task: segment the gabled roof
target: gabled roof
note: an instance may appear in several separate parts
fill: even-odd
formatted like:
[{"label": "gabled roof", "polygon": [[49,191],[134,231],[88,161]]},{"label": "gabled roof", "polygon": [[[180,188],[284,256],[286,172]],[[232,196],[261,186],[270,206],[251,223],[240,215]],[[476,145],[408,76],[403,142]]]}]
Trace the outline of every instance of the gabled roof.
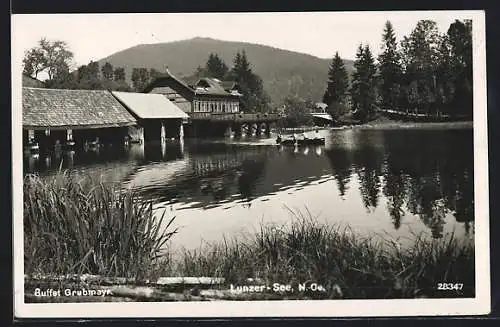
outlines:
[{"label": "gabled roof", "polygon": [[188,118],[189,116],[172,102],[163,95],[162,94],[144,93],[139,93],[117,92],[113,91],[112,94],[125,106],[138,117],[143,119],[166,118]]},{"label": "gabled roof", "polygon": [[[192,77],[186,77],[185,79],[177,78],[168,71],[161,74],[142,91],[149,94],[150,92],[157,93],[162,93],[162,88],[166,87],[165,82],[169,80],[173,80],[188,92],[193,95],[196,94],[201,95],[205,94],[210,95],[237,96],[241,96],[234,87],[236,86],[236,82],[223,82],[214,78],[200,78],[196,80]],[[204,87],[197,87],[200,82],[205,83]]]},{"label": "gabled roof", "polygon": [[202,94],[225,95],[241,95],[234,89],[237,84],[231,81],[224,81],[224,82],[214,78],[200,78],[195,85],[195,92],[198,94]]},{"label": "gabled roof", "polygon": [[33,88],[23,87],[22,97],[23,111],[23,126],[36,128],[49,127],[55,128],[59,127],[78,128],[118,127],[123,126],[134,125],[136,122],[135,118],[115,99],[111,93],[105,90],[77,90]]},{"label": "gabled roof", "polygon": [[143,93],[148,93],[152,90],[156,88],[164,86],[162,82],[162,81],[169,80],[169,79],[173,80],[190,92],[194,93],[194,92],[193,88],[188,85],[185,81],[173,75],[168,71],[167,72],[158,74],[156,78],[148,85],[144,88]]}]

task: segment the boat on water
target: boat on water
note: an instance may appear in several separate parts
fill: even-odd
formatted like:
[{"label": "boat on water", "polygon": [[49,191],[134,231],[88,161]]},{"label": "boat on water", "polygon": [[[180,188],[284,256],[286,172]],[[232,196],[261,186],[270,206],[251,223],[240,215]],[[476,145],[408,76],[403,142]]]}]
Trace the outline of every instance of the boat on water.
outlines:
[{"label": "boat on water", "polygon": [[304,145],[325,145],[325,138],[313,138],[293,139],[283,139],[280,137],[276,138],[276,143],[281,145],[288,146],[292,146],[299,145],[297,146]]}]

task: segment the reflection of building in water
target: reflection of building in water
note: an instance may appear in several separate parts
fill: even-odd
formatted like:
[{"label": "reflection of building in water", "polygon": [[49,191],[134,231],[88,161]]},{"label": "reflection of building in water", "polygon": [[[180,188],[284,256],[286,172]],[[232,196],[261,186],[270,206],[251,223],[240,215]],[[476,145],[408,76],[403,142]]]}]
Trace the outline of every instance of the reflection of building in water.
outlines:
[{"label": "reflection of building in water", "polygon": [[132,188],[143,191],[163,185],[173,185],[172,181],[176,176],[181,175],[187,170],[189,169],[189,158],[172,161],[156,163],[151,163],[145,166],[140,167],[130,176],[125,184],[125,188]]}]

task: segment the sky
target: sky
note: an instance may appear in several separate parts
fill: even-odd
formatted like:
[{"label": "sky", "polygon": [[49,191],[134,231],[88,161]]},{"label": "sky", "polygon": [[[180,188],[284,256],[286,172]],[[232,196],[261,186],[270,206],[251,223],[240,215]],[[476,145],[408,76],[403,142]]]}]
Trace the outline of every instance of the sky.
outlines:
[{"label": "sky", "polygon": [[44,37],[50,40],[62,40],[67,42],[74,55],[74,66],[88,64],[91,60],[95,61],[117,52],[139,44],[161,43],[198,37],[209,37],[222,40],[256,43],[309,54],[322,58],[331,58],[337,50],[343,59],[354,59],[356,50],[360,43],[369,44],[375,54],[379,54],[384,23],[388,20],[392,21],[398,40],[409,34],[419,20],[430,19],[435,20],[441,33],[445,33],[453,20],[470,18],[472,12],[444,11],[422,12],[337,12],[281,13],[218,13],[172,14],[60,14],[14,15],[12,19],[12,30],[13,50],[20,56],[27,50],[37,45],[37,41]]}]

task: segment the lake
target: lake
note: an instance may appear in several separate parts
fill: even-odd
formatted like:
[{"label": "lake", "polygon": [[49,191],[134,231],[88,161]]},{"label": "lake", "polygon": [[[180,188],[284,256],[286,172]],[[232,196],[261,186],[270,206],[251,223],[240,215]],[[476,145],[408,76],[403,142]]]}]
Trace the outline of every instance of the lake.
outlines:
[{"label": "lake", "polygon": [[103,148],[97,152],[74,152],[35,156],[25,156],[24,171],[50,175],[61,167],[70,169],[76,173],[100,174],[104,180],[120,182],[123,187],[135,190],[141,198],[152,199],[159,213],[166,209],[166,217],[176,217],[175,225],[181,229],[171,242],[174,248],[196,249],[206,242],[220,241],[226,238],[240,237],[258,230],[261,223],[285,223],[293,218],[290,211],[341,226],[348,226],[364,235],[381,235],[385,238],[395,239],[404,244],[413,239],[416,234],[425,233],[426,237],[438,239],[449,232],[464,240],[473,240],[474,228],[473,129],[378,130],[345,129],[341,130],[322,130],[321,134],[327,138],[325,146],[303,147],[279,147],[270,139],[239,142],[185,140],[182,144],[165,145],[153,144]]}]

